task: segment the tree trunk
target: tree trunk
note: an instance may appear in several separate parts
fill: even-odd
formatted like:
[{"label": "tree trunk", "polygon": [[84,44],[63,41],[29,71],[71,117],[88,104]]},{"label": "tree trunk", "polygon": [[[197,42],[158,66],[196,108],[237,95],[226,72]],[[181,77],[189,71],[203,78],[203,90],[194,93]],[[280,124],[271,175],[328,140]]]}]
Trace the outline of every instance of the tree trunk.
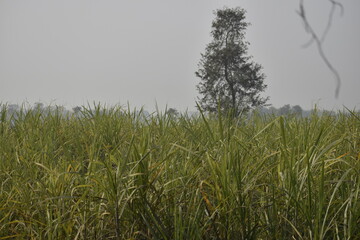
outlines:
[{"label": "tree trunk", "polygon": [[229,79],[228,69],[227,58],[225,61],[225,70],[224,68],[225,74],[225,79],[229,86],[229,89],[231,93],[232,100],[231,105],[232,103],[232,107],[231,110],[233,111],[233,115],[235,115],[237,114],[236,103],[236,93],[235,91],[233,82]]}]

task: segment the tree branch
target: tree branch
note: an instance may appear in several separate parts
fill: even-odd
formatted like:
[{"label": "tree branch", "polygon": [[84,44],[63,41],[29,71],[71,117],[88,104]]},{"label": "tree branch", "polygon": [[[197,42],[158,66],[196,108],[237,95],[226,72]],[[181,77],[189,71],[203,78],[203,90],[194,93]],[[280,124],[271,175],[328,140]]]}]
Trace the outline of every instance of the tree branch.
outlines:
[{"label": "tree branch", "polygon": [[335,11],[337,7],[339,7],[341,11],[341,16],[343,15],[344,9],[342,4],[334,0],[330,0],[328,1],[332,4],[326,28],[325,28],[321,38],[318,35],[313,29],[308,20],[306,16],[306,14],[304,6],[304,0],[300,0],[299,3],[299,11],[297,11],[297,12],[301,18],[304,24],[305,31],[312,36],[308,43],[307,43],[302,47],[308,47],[313,43],[315,42],[320,56],[326,65],[334,75],[336,81],[335,98],[338,98],[339,93],[341,85],[341,78],[338,72],[337,71],[330,62],[326,56],[323,49],[323,43],[331,27],[334,14]]}]

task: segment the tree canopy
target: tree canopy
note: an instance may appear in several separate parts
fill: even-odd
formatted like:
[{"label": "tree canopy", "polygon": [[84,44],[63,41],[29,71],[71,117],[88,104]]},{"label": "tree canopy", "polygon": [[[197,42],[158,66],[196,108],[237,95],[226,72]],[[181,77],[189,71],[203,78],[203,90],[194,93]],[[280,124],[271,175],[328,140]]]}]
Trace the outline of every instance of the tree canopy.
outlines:
[{"label": "tree canopy", "polygon": [[200,78],[200,82],[197,86],[198,91],[202,96],[199,100],[200,106],[205,110],[209,112],[216,112],[219,110],[225,112],[231,111],[234,115],[239,115],[242,111],[246,111],[255,107],[264,105],[269,98],[262,98],[259,93],[265,90],[266,86],[264,83],[265,76],[262,72],[262,66],[252,61],[252,57],[248,55],[248,47],[249,43],[245,40],[245,31],[249,24],[245,19],[245,9],[239,8],[225,8],[215,11],[216,18],[212,23],[211,35],[213,40],[207,46],[198,66],[198,70],[195,75]]}]

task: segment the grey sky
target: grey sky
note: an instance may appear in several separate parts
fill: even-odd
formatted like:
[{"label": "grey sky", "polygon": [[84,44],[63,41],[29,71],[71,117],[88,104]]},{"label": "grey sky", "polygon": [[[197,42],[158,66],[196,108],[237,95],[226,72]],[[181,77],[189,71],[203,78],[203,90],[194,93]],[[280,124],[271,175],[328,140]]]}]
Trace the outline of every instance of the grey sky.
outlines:
[{"label": "grey sky", "polygon": [[[149,1],[141,0],[134,1],[104,0],[0,0],[0,102],[19,103],[26,101],[32,104],[37,101],[71,107],[97,101],[111,105],[129,103],[133,106],[144,106],[148,110],[154,109],[156,101],[161,108],[167,105],[182,110],[194,110],[195,102],[198,95],[195,87],[198,81],[194,74],[202,52],[211,39],[209,34],[214,10],[218,8],[239,6],[247,9],[247,20],[252,23],[247,32],[246,38],[251,44],[249,53],[254,56],[254,60],[263,65],[268,88],[264,95],[270,96],[270,103],[277,107],[288,103],[292,105],[298,104],[307,110],[317,103],[322,107],[330,109],[341,108],[343,104],[350,108],[360,108],[360,0],[342,0],[345,10],[344,16],[340,18],[340,11],[336,12],[333,24],[324,45],[325,52],[342,77],[341,93],[338,99],[334,98],[335,80],[320,58],[314,45],[305,49],[301,47],[309,39],[296,12],[298,5],[298,0],[226,0],[222,1],[208,0],[186,0],[180,1],[158,0]],[[325,0],[309,1],[305,1],[309,18],[317,30],[322,31],[326,24],[330,4]]]}]

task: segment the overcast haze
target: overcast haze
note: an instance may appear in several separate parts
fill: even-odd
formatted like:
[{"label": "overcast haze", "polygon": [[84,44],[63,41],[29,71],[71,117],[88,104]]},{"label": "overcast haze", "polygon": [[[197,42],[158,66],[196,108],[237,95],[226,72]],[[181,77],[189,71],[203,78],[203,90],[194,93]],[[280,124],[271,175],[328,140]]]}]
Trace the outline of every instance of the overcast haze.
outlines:
[{"label": "overcast haze", "polygon": [[[339,98],[335,99],[335,81],[332,73],[328,70],[318,54],[316,47],[301,48],[309,39],[296,12],[299,2],[295,0],[253,0],[221,1],[210,0],[182,1],[156,0],[152,1],[84,0],[0,0],[0,102],[21,104],[25,101],[31,104],[38,101],[48,104],[64,105],[69,108],[95,101],[110,105],[130,103],[134,107],[143,106],[151,111],[157,102],[161,108],[167,105],[182,110],[194,110],[195,102],[198,96],[195,85],[200,81],[195,76],[200,55],[211,40],[210,35],[211,23],[214,18],[213,11],[224,6],[233,7],[239,6],[247,10],[247,19],[251,24],[246,33],[246,40],[251,43],[249,54],[254,56],[254,60],[263,66],[268,87],[262,96],[270,96],[269,103],[278,108],[285,104],[298,105],[308,110],[317,102],[322,108],[337,109],[344,105],[350,108],[360,108],[360,0],[343,0],[345,14],[341,18],[339,8],[335,13],[333,25],[324,44],[324,49],[329,59],[341,75],[342,83]],[[316,30],[322,31],[326,25],[329,10],[331,6],[327,0],[305,1],[309,19]]]}]

